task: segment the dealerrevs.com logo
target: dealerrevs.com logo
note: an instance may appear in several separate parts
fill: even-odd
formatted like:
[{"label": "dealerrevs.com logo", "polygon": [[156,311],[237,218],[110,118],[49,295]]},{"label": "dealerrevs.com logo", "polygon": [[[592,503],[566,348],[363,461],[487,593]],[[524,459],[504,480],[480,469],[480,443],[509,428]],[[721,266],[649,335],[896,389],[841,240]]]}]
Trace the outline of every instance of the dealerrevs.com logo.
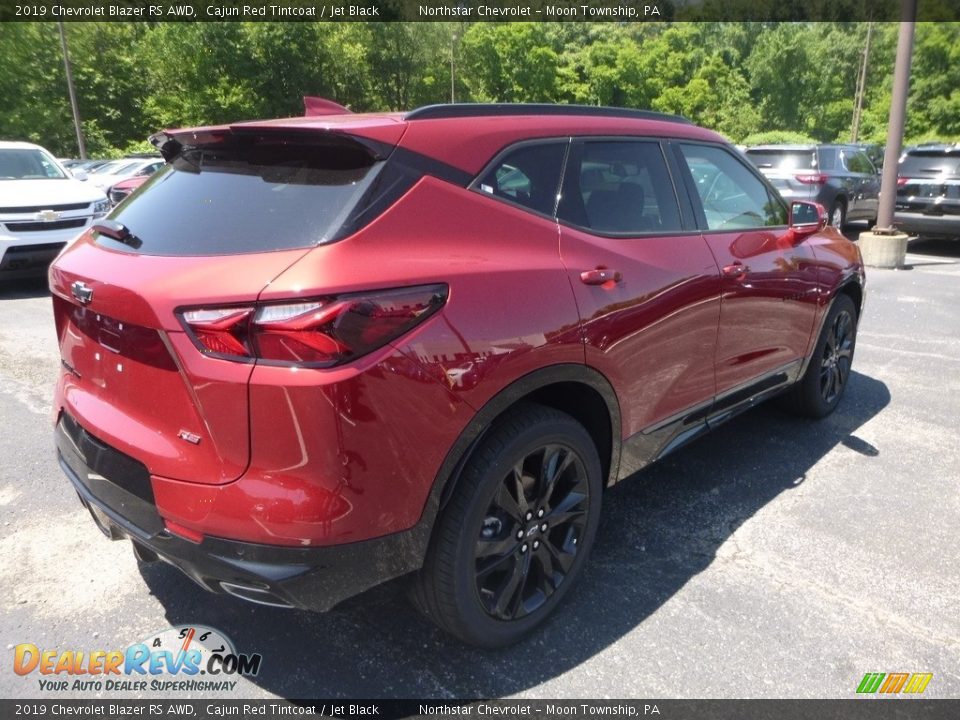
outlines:
[{"label": "dealerrevs.com logo", "polygon": [[42,649],[31,643],[17,644],[14,649],[14,672],[22,676],[38,675],[39,689],[45,691],[139,691],[186,692],[235,690],[238,676],[257,676],[263,659],[259,653],[247,654],[238,653],[233,644],[224,634],[210,627],[197,625],[175,627],[158,632],[121,650],[70,650]]}]

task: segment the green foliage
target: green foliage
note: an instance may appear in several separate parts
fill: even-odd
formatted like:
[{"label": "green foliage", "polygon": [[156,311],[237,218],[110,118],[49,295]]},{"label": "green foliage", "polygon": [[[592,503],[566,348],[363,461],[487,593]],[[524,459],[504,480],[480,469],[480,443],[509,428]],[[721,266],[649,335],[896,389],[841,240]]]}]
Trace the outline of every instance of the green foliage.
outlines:
[{"label": "green foliage", "polygon": [[[90,155],[111,156],[142,147],[146,137],[159,128],[301,114],[303,94],[327,97],[358,111],[402,109],[450,100],[451,90],[459,102],[561,102],[647,108],[681,114],[740,143],[850,140],[855,95],[868,24],[842,21],[810,23],[749,22],[617,23],[449,23],[65,23],[85,137]],[[49,23],[0,23],[0,137],[37,141],[61,156],[77,154],[57,24]],[[906,136],[910,138],[960,138],[960,22],[917,23]],[[859,140],[885,144],[898,24],[874,22]],[[846,18],[849,3],[818,0],[817,8],[832,6],[839,21]],[[710,19],[715,3],[703,6],[702,19]],[[805,6],[791,2],[789,12]]]},{"label": "green foliage", "polygon": [[778,130],[753,133],[742,138],[742,144],[750,146],[772,144],[813,144],[817,142],[814,138],[799,132]]}]

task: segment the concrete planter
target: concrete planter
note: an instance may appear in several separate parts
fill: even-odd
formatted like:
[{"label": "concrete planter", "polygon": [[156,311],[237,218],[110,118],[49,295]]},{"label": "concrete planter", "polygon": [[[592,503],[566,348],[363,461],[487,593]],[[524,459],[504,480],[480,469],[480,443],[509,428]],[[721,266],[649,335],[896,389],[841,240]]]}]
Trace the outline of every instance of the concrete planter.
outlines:
[{"label": "concrete planter", "polygon": [[865,232],[860,234],[857,243],[860,248],[865,266],[881,268],[903,268],[905,264],[905,259],[908,235],[898,232],[889,234],[873,232]]}]

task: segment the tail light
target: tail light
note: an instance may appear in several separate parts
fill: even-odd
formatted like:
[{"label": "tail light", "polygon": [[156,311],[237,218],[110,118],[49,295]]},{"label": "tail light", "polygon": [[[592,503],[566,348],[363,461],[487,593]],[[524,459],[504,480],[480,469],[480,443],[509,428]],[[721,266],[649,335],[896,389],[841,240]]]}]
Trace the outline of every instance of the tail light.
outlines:
[{"label": "tail light", "polygon": [[898,187],[902,187],[909,183],[911,179],[912,178],[902,177],[898,177],[897,182]]},{"label": "tail light", "polygon": [[806,174],[796,175],[796,180],[803,184],[816,185],[820,185],[824,184],[829,180],[829,176],[821,173],[814,173],[812,174]]},{"label": "tail light", "polygon": [[330,367],[348,362],[380,348],[420,324],[444,305],[448,294],[448,286],[440,284],[366,293],[355,293],[292,303],[268,303],[239,306],[189,309],[180,313],[181,322],[202,353],[230,360],[311,367]]}]

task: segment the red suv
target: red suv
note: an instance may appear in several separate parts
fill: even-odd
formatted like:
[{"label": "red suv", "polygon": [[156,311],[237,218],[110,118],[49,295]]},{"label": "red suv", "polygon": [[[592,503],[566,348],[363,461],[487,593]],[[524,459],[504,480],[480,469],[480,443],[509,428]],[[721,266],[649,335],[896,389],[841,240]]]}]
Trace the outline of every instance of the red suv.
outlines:
[{"label": "red suv", "polygon": [[865,287],[858,248],[825,223],[823,207],[799,201],[789,207],[746,159],[719,136],[674,116],[620,109],[529,105],[449,105],[388,114],[341,114],[170,131],[154,137],[169,164],[60,256],[49,271],[63,365],[54,404],[59,462],[102,531],[112,538],[129,537],[140,561],[166,560],[205,588],[268,605],[323,610],[384,580],[415,572],[413,599],[432,620],[466,642],[490,647],[510,643],[548,617],[581,572],[599,523],[602,490],[762,400],[780,394],[800,413],[820,418],[835,409],[848,380]]}]

